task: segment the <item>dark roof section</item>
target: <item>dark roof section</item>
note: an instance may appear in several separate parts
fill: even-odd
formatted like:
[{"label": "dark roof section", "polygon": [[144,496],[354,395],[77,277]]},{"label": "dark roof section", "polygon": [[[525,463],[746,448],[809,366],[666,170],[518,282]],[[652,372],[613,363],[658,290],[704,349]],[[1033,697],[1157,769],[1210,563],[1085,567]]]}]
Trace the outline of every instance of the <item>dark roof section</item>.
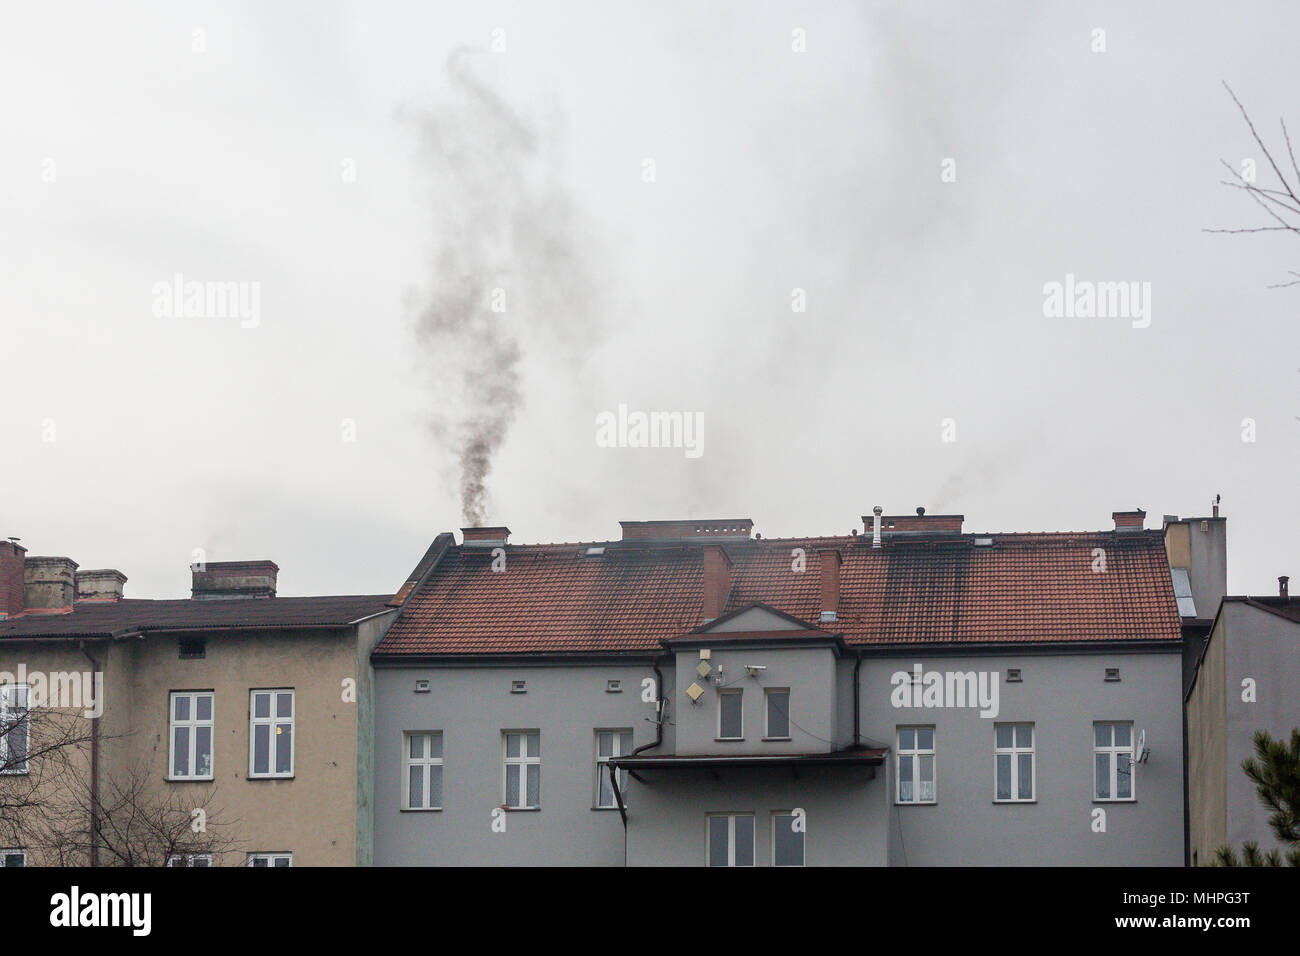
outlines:
[{"label": "dark roof section", "polygon": [[[843,556],[836,630],[849,646],[1038,644],[1119,641],[1181,641],[1181,625],[1161,531],[955,535],[922,539],[893,538],[873,549],[868,536],[730,540],[723,545],[731,561],[731,588],[723,613],[761,602],[817,630],[820,623],[820,549],[838,549]],[[664,545],[635,541],[506,546],[505,571],[494,572],[489,552],[452,546],[425,574],[375,652],[375,659],[429,656],[650,652],[700,626],[703,615],[703,550],[708,541]],[[798,574],[791,555],[802,548],[807,566]],[[598,555],[586,554],[592,546],[604,547]],[[976,547],[975,538],[992,541]]]},{"label": "dark roof section", "polygon": [[0,641],[7,639],[59,637],[103,638],[138,632],[204,630],[250,628],[270,629],[343,627],[391,609],[389,595],[359,596],[284,597],[195,601],[191,599],[165,600],[130,599],[78,602],[71,611],[55,613],[28,613],[0,621]]}]

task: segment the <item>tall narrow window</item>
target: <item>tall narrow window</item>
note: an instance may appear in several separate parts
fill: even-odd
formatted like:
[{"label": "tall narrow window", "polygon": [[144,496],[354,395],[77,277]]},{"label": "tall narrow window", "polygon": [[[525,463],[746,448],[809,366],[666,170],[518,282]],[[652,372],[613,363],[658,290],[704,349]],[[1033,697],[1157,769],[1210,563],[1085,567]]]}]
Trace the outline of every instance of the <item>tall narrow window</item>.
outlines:
[{"label": "tall narrow window", "polygon": [[[617,804],[611,780],[609,765],[609,758],[629,755],[632,749],[633,737],[632,731],[621,730],[617,731],[596,731],[597,754],[596,763],[596,806],[603,809],[616,808]],[[625,769],[618,772],[618,785],[620,793],[626,794],[628,773]]]},{"label": "tall narrow window", "polygon": [[0,774],[24,774],[28,772],[28,762],[30,727],[29,703],[31,690],[27,684],[0,684]]},{"label": "tall narrow window", "polygon": [[540,731],[508,731],[503,733],[504,743],[504,804],[513,809],[534,809],[540,807]]},{"label": "tall narrow window", "polygon": [[443,746],[442,732],[409,732],[404,735],[404,810],[434,810],[442,808]]},{"label": "tall narrow window", "polygon": [[1032,724],[1000,724],[995,726],[995,800],[1001,802],[1032,802],[1035,798],[1035,767],[1034,728]]},{"label": "tall narrow window", "polygon": [[706,814],[707,863],[709,867],[754,866],[755,819],[753,814]]},{"label": "tall narrow window", "polygon": [[781,740],[790,739],[790,714],[789,710],[790,692],[788,688],[774,688],[765,690],[766,720],[765,735],[767,739]]},{"label": "tall narrow window", "polygon": [[1104,801],[1127,801],[1135,799],[1134,778],[1132,771],[1133,759],[1133,728],[1131,723],[1094,723],[1094,799]]},{"label": "tall narrow window", "polygon": [[936,803],[934,727],[899,727],[898,732],[897,759],[897,802],[902,803]]},{"label": "tall narrow window", "polygon": [[802,813],[797,814],[785,811],[777,811],[772,814],[773,866],[803,866],[805,862],[805,842],[806,816]]},{"label": "tall narrow window", "polygon": [[743,714],[742,709],[743,689],[735,688],[718,691],[718,739],[743,739]]},{"label": "tall narrow window", "polygon": [[170,777],[174,779],[213,779],[213,694],[209,692],[172,692],[170,700],[171,711],[170,730]]},{"label": "tall narrow window", "polygon": [[293,689],[255,690],[250,692],[250,777],[293,777],[293,747],[295,716],[295,702]]}]

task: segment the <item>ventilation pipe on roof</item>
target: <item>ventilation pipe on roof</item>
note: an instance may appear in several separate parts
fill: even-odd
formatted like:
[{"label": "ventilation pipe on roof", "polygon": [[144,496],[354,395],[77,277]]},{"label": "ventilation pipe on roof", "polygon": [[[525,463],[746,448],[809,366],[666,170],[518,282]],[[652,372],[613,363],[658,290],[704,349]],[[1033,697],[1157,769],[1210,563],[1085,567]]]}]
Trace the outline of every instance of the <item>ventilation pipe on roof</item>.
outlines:
[{"label": "ventilation pipe on roof", "polygon": [[1289,599],[1289,576],[1284,575],[1278,577],[1279,589],[1279,597],[1284,600]]},{"label": "ventilation pipe on roof", "polygon": [[874,521],[873,519],[873,532],[872,547],[877,549],[881,547],[881,517],[883,513],[883,507],[878,505],[873,508]]}]

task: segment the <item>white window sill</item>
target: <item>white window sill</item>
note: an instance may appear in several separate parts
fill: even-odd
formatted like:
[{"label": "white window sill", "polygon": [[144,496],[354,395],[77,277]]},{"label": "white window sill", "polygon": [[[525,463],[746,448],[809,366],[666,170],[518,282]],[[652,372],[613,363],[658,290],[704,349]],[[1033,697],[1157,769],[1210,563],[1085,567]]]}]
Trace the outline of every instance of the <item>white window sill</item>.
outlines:
[{"label": "white window sill", "polygon": [[999,805],[1036,804],[1038,801],[1036,799],[993,799],[992,804]]},{"label": "white window sill", "polygon": [[400,812],[407,813],[418,813],[441,812],[444,808],[440,806],[438,807],[426,807],[416,808],[404,807],[400,808]]},{"label": "white window sill", "polygon": [[925,800],[907,801],[895,800],[894,802],[896,806],[932,806],[937,805],[937,799],[932,800]]},{"label": "white window sill", "polygon": [[541,808],[540,806],[524,807],[518,807],[504,806],[504,805],[499,808],[511,813],[522,812],[538,812]]},{"label": "white window sill", "polygon": [[164,779],[168,782],[211,782],[215,780],[215,775],[209,775],[207,776],[166,776]]},{"label": "white window sill", "polygon": [[250,774],[245,779],[249,781],[263,781],[290,780],[294,779],[295,774],[289,774],[267,775],[269,774],[254,775]]},{"label": "white window sill", "polygon": [[792,741],[792,737],[788,736],[784,736],[780,737],[763,737],[761,741],[768,742],[787,742]]},{"label": "white window sill", "polygon": [[745,738],[743,737],[714,737],[715,742],[728,743],[736,743],[743,742]]},{"label": "white window sill", "polygon": [[1135,797],[1129,798],[1093,798],[1092,802],[1101,804],[1122,803],[1136,803],[1137,801]]}]

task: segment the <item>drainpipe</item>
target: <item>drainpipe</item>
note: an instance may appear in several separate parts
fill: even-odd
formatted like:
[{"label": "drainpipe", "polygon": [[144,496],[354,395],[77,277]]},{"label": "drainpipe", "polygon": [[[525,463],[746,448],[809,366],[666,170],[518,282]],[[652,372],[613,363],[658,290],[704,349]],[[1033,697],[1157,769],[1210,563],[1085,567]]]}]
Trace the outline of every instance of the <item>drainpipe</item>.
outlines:
[{"label": "drainpipe", "polygon": [[[91,780],[90,829],[89,866],[98,867],[99,811],[99,761],[100,739],[100,717],[92,717],[91,746]],[[100,665],[83,641],[80,646],[83,654],[92,663],[92,686],[94,686],[94,675],[100,672]],[[98,709],[102,709],[102,702],[97,701]]]},{"label": "drainpipe", "polygon": [[857,750],[862,749],[860,733],[860,700],[859,675],[863,657],[861,649],[856,652],[856,661],[854,666],[852,683],[853,693],[853,742],[852,749]]},{"label": "drainpipe", "polygon": [[[628,756],[634,756],[644,751],[661,745],[663,740],[664,712],[666,708],[666,698],[663,691],[663,678],[658,659],[652,661],[652,667],[656,676],[657,706],[656,724],[657,728],[656,739],[651,743],[645,744],[634,749]],[[618,793],[616,784],[614,793]]]}]

